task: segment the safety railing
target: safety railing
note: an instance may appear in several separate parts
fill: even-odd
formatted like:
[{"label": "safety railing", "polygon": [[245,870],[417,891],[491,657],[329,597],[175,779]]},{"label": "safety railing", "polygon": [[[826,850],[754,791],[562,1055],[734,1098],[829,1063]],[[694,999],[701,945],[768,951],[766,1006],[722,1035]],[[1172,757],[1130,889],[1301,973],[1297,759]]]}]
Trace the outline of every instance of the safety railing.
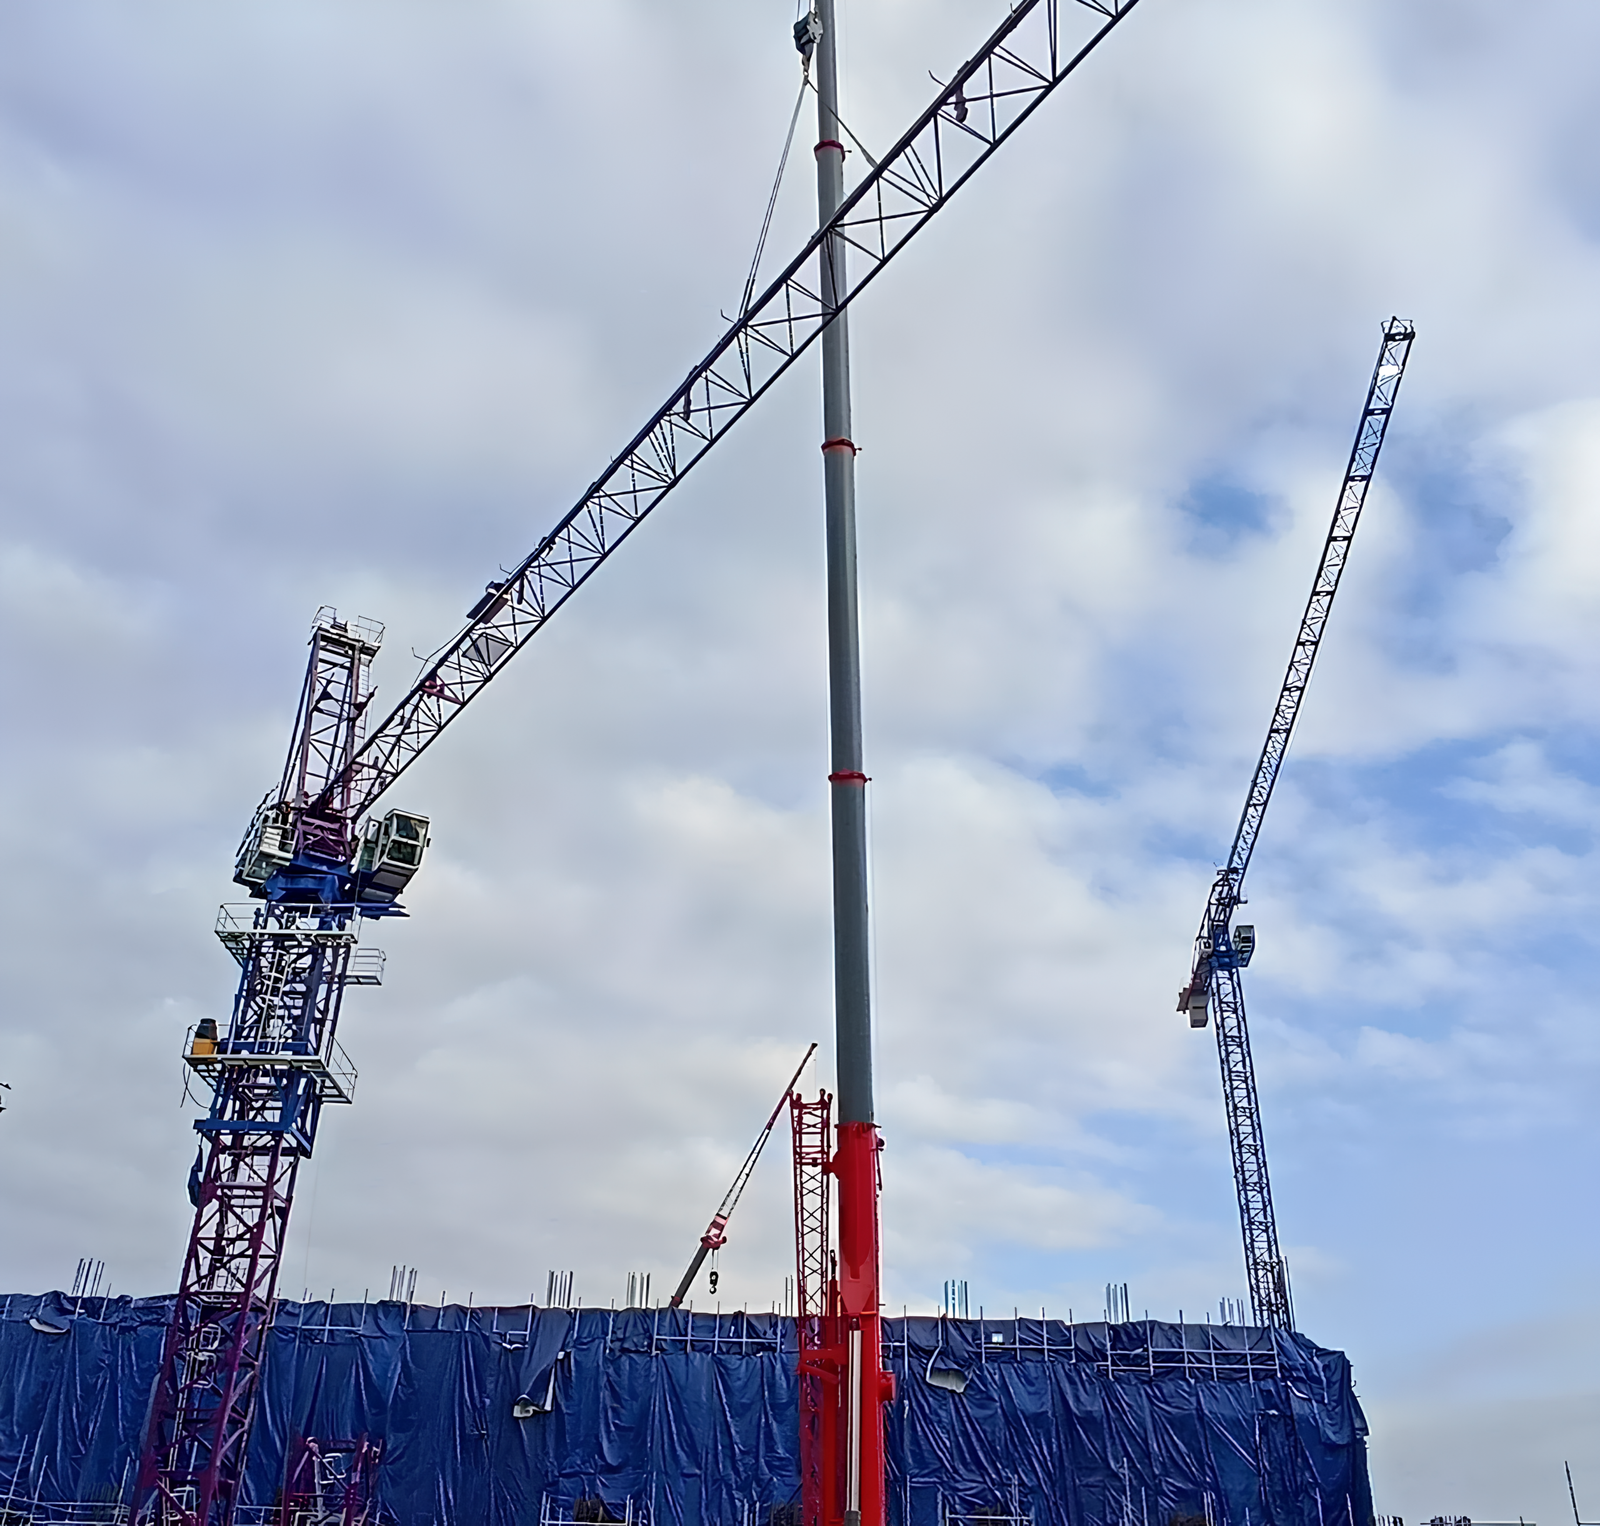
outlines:
[{"label": "safety railing", "polygon": [[189,1068],[213,1083],[228,1069],[267,1069],[305,1072],[316,1080],[324,1103],[347,1104],[352,1102],[358,1075],[357,1068],[335,1036],[328,1034],[318,1050],[303,1041],[245,1040],[223,1038],[209,1042],[193,1039],[184,1057]]}]

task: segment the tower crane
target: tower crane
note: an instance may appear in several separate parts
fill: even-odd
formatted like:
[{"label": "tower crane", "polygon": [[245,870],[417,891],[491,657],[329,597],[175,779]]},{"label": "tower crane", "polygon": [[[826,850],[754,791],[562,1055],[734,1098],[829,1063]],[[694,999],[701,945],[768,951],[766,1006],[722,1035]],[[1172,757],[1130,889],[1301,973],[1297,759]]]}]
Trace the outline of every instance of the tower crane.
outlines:
[{"label": "tower crane", "polygon": [[1244,903],[1243,882],[1317,655],[1383,442],[1414,338],[1412,323],[1391,317],[1387,325],[1313,585],[1228,857],[1213,883],[1194,945],[1190,978],[1179,994],[1178,1011],[1187,1013],[1192,1028],[1203,1028],[1214,1013],[1223,1091],[1253,1317],[1258,1325],[1292,1331],[1293,1311],[1286,1267],[1279,1247],[1240,974],[1250,962],[1256,944],[1253,925],[1233,925],[1234,913]]},{"label": "tower crane", "polygon": [[[726,1242],[725,1230],[733,1212],[777,1123],[779,1116],[789,1104],[791,1094],[817,1046],[812,1043],[740,1167],[701,1239],[689,1265],[669,1301],[669,1307],[678,1309],[687,1295],[707,1257],[721,1248]],[[712,1268],[710,1291],[716,1292],[716,1270]]]},{"label": "tower crane", "polygon": [[[474,601],[459,632],[433,653],[397,706],[369,730],[372,666],[382,627],[322,610],[314,625],[304,687],[283,773],[250,822],[234,871],[252,904],[223,908],[217,932],[241,969],[230,1018],[198,1025],[185,1060],[213,1088],[194,1179],[195,1217],[150,1404],[134,1505],[136,1519],[168,1526],[230,1526],[236,1508],[262,1353],[300,1163],[311,1155],[323,1106],[351,1102],[357,1073],[335,1037],[345,988],[381,982],[382,953],[358,943],[368,921],[401,912],[396,899],[420,865],[430,832],[427,817],[377,805],[405,771],[776,381],[819,339],[825,351],[825,474],[829,483],[830,635],[854,630],[854,519],[840,509],[856,447],[835,421],[849,412],[843,318],[850,304],[1042,104],[1125,20],[1139,0],[1020,0],[893,145],[847,192],[833,78],[834,0],[818,0],[794,40],[819,69],[819,230],[736,320],[530,554]],[[892,1389],[879,1349],[877,1154],[865,1006],[847,1033],[841,1002],[840,1082],[840,1296],[852,1325],[838,1358],[848,1447],[820,1526],[884,1526],[881,1402]],[[843,838],[860,843],[862,772],[858,762],[839,763],[839,718],[860,701],[853,673],[833,666],[836,970],[864,961],[865,882],[859,850],[848,873],[838,871]]]}]

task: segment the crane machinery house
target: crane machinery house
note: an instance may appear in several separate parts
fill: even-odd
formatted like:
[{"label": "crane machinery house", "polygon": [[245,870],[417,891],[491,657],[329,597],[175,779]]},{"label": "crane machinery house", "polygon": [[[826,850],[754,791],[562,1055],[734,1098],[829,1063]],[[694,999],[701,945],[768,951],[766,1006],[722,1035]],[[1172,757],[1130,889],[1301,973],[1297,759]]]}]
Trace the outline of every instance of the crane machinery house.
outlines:
[{"label": "crane machinery house", "polygon": [[423,852],[429,843],[428,818],[399,810],[391,810],[380,821],[369,821],[366,825],[356,865],[362,884],[362,899],[393,899],[404,889],[420,865]]}]

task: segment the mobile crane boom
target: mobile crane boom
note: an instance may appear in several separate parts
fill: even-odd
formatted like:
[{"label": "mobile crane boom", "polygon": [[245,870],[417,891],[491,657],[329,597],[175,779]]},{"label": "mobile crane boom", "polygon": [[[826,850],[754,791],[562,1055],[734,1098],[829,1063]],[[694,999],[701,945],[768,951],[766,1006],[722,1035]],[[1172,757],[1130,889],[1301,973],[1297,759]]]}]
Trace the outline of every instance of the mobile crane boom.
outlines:
[{"label": "mobile crane boom", "polygon": [[[789,1103],[790,1097],[818,1044],[812,1043],[747,1155],[706,1230],[688,1267],[669,1301],[669,1308],[680,1307],[707,1257],[726,1243],[726,1227],[782,1112]],[[711,1291],[715,1291],[715,1275]]]},{"label": "mobile crane boom", "polygon": [[1414,325],[1393,317],[1385,327],[1377,361],[1314,582],[1227,861],[1214,880],[1194,946],[1190,978],[1179,994],[1178,1011],[1187,1012],[1192,1028],[1203,1028],[1214,1011],[1225,1104],[1253,1315],[1258,1325],[1290,1330],[1294,1324],[1287,1272],[1279,1246],[1240,977],[1255,951],[1254,927],[1231,925],[1234,912],[1243,902],[1243,881],[1301,705],[1366,498],[1414,338]]}]

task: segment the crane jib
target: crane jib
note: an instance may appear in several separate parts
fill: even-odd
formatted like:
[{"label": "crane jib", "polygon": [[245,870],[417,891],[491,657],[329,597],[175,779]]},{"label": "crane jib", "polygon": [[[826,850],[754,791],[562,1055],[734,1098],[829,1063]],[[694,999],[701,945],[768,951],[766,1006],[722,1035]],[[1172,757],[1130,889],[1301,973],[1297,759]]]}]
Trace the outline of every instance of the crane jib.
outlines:
[{"label": "crane jib", "polygon": [[[327,796],[344,793],[357,820],[642,521],[951,197],[1132,10],[1139,0],[1022,0],[787,266],[694,369],[536,549],[500,585],[487,588],[461,632],[435,654],[399,705],[374,729]],[[825,284],[812,268],[836,242],[851,252],[847,277],[831,306],[822,299]],[[1063,37],[1068,13],[1095,18],[1075,47]]]},{"label": "crane jib", "polygon": [[1242,899],[1242,885],[1315,661],[1384,439],[1415,334],[1412,323],[1392,318],[1385,330],[1331,524],[1265,742],[1253,774],[1228,858],[1212,887],[1195,945],[1187,996],[1205,976],[1214,959],[1213,946]]}]

